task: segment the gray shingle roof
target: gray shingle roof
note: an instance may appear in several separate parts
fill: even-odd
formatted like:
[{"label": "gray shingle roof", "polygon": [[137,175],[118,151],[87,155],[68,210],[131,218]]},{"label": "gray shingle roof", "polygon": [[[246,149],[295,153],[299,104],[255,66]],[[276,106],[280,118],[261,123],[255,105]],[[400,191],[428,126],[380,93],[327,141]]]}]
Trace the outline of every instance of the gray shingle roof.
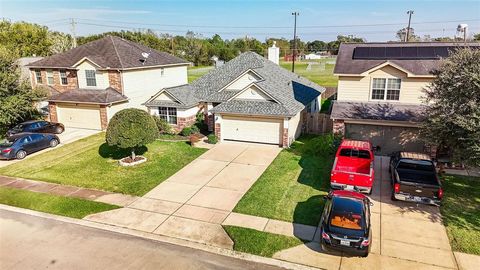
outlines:
[{"label": "gray shingle roof", "polygon": [[[160,52],[140,44],[133,42],[114,36],[106,36],[106,37],[90,42],[72,49],[68,51],[50,56],[29,64],[28,67],[33,67],[70,68],[79,61],[86,57],[103,68],[120,69],[136,68],[154,66],[184,64],[189,64],[187,61],[164,52]],[[150,53],[147,59],[143,64],[141,61],[143,52]]]},{"label": "gray shingle roof", "polygon": [[404,104],[398,104],[382,102],[342,102],[336,101],[333,105],[331,115],[331,119],[356,120],[365,120],[388,121],[418,122],[423,121],[425,117],[424,113],[426,108],[424,105]]},{"label": "gray shingle roof", "polygon": [[[181,102],[186,104],[196,99],[197,102],[201,101],[210,102],[225,102],[215,108],[216,112],[244,113],[253,114],[292,116],[304,109],[306,105],[320,95],[326,89],[279,66],[259,55],[253,52],[245,52],[222,66],[211,71],[195,81],[188,87],[186,86],[174,89],[179,92],[171,94],[178,98]],[[263,78],[255,83],[278,103],[272,102],[261,102],[248,100],[242,101],[233,100],[226,102],[241,91],[239,90],[220,90],[244,73],[251,69]],[[189,93],[181,95],[180,92]],[[170,91],[170,87],[165,90]],[[194,93],[193,98],[190,93]]]},{"label": "gray shingle roof", "polygon": [[49,101],[56,102],[75,102],[79,103],[102,104],[107,104],[123,102],[128,100],[128,98],[120,93],[116,90],[110,87],[104,90],[92,89],[77,89],[68,91],[61,93],[53,94],[49,99]]},{"label": "gray shingle roof", "polygon": [[[446,47],[463,45],[463,43],[433,42],[413,42],[405,43],[391,42],[389,43],[342,43],[340,46],[334,71],[335,74],[360,74],[386,62],[388,60],[378,59],[373,60],[371,59],[353,59],[354,50],[358,47],[418,47],[441,46],[446,46]],[[432,75],[433,70],[437,69],[440,63],[440,59],[390,59],[388,61],[416,75]],[[480,43],[469,43],[469,46],[478,47]]]},{"label": "gray shingle roof", "polygon": [[187,85],[183,85],[172,87],[165,88],[158,92],[164,91],[173,97],[177,101],[171,101],[157,100],[155,95],[142,105],[149,107],[158,106],[167,106],[179,108],[190,108],[198,104],[199,100],[195,97],[193,89],[191,85],[185,84]]}]

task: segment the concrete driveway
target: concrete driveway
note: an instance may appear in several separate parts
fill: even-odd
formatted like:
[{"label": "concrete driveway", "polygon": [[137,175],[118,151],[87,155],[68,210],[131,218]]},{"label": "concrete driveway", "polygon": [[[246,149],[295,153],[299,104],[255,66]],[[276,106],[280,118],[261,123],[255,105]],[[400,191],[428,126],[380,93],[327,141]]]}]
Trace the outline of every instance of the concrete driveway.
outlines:
[{"label": "concrete driveway", "polygon": [[316,241],[282,251],[274,255],[275,258],[327,269],[453,269],[457,269],[454,255],[451,249],[445,228],[442,223],[441,215],[438,207],[390,200],[391,188],[388,171],[389,157],[376,157],[375,162],[376,173],[373,193],[370,198],[374,204],[371,210],[371,222],[373,238],[371,253],[367,258],[351,257],[344,254],[327,254],[322,252],[318,243],[320,235],[316,235]]},{"label": "concrete driveway", "polygon": [[[97,130],[84,129],[76,128],[69,128],[67,127],[63,133],[56,135],[59,137],[60,141],[60,145],[56,147],[61,147],[61,146],[75,141],[92,135],[101,132]],[[19,162],[19,160],[11,160],[7,161],[3,160],[0,160],[0,167],[4,167],[14,163]],[[25,159],[27,159],[31,157],[50,150],[55,149],[53,148],[48,148],[41,151],[32,154],[27,156]]]},{"label": "concrete driveway", "polygon": [[124,208],[92,215],[85,217],[89,220],[175,237],[226,248],[232,248],[233,243],[221,226],[222,223],[231,212],[237,203],[261,175],[282,149],[276,146],[234,143],[220,143],[189,164],[141,198]]}]

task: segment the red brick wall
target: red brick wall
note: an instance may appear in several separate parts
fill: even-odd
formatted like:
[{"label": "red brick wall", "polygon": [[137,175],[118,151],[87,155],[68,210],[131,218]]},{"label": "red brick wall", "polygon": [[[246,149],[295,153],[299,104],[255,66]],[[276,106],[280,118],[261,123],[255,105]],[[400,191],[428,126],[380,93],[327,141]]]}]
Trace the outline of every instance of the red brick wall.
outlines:
[{"label": "red brick wall", "polygon": [[177,125],[174,126],[174,129],[178,132],[179,132],[184,128],[190,126],[192,126],[196,121],[196,117],[194,114],[193,116],[185,117],[178,117],[177,120]]},{"label": "red brick wall", "polygon": [[58,122],[58,118],[56,108],[56,104],[52,102],[50,102],[49,105],[49,121],[54,122]]},{"label": "red brick wall", "polygon": [[333,132],[334,134],[338,134],[344,136],[345,134],[345,124],[343,120],[334,120],[333,125]]},{"label": "red brick wall", "polygon": [[221,138],[221,127],[220,123],[215,123],[215,135],[219,141]]},{"label": "red brick wall", "polygon": [[282,146],[283,148],[287,148],[289,146],[288,129],[289,128],[285,128],[283,129],[282,142]]},{"label": "red brick wall", "polygon": [[53,85],[48,85],[47,80],[47,69],[40,69],[41,72],[42,82],[41,84],[37,84],[36,80],[35,71],[37,69],[32,69],[30,70],[32,85],[32,87],[43,86],[49,86],[60,92],[64,92],[70,90],[78,88],[78,80],[76,70],[66,70],[67,76],[67,82],[66,86],[61,84],[60,74],[60,70],[58,69],[52,69],[54,81]]},{"label": "red brick wall", "polygon": [[107,107],[105,105],[101,105],[100,107],[100,111],[101,125],[102,130],[106,130],[107,128],[108,122],[107,111]]},{"label": "red brick wall", "polygon": [[122,83],[121,79],[121,75],[120,72],[113,70],[109,70],[108,73],[109,85],[113,88],[117,90],[118,92],[123,93]]}]

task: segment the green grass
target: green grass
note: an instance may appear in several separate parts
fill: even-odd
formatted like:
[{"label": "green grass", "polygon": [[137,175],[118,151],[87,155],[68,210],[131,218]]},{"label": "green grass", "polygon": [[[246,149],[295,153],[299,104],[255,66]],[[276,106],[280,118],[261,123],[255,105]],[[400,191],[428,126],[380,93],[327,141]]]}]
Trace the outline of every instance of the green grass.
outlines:
[{"label": "green grass", "polygon": [[236,212],[292,222],[316,226],[318,224],[323,208],[324,203],[323,196],[328,193],[330,172],[333,160],[333,156],[325,156],[315,155],[306,151],[310,148],[314,147],[310,143],[315,136],[305,136],[300,138],[292,144],[291,148],[282,150],[277,157],[252,187],[244,196],[235,207],[234,212]]},{"label": "green grass", "polygon": [[447,175],[442,183],[444,190],[444,197],[441,209],[443,219],[453,250],[473,254],[480,255],[480,222],[480,178],[476,177],[471,177]]},{"label": "green grass", "polygon": [[274,234],[241,227],[231,226],[224,226],[224,228],[234,242],[234,250],[266,257],[272,257],[276,252],[302,244],[303,242],[297,238]]},{"label": "green grass", "polygon": [[202,76],[215,67],[212,66],[194,66],[188,68],[188,82],[190,83]]},{"label": "green grass", "polygon": [[5,175],[62,184],[91,188],[140,196],[144,194],[163,181],[206,151],[206,149],[194,148],[185,142],[169,142],[155,141],[137,153],[147,156],[148,162],[132,167],[119,167],[117,160],[128,155],[127,151],[121,151],[108,146],[105,142],[105,133],[100,133],[52,150],[0,169],[0,175]]},{"label": "green grass", "polygon": [[65,197],[28,191],[9,188],[4,187],[0,187],[0,203],[17,207],[25,208],[48,213],[76,218],[82,218],[88,215],[96,213],[116,209],[120,207],[98,202],[84,200],[76,198]]},{"label": "green grass", "polygon": [[[295,62],[295,73],[308,79],[322,86],[329,87],[336,87],[338,83],[338,77],[333,75],[333,71],[335,64],[329,64],[326,62],[335,62],[335,59],[331,58],[316,60],[307,60],[299,61]],[[292,62],[281,61],[280,65],[286,69],[291,70]],[[312,65],[310,70],[307,70],[308,62],[316,62],[320,64]]]}]

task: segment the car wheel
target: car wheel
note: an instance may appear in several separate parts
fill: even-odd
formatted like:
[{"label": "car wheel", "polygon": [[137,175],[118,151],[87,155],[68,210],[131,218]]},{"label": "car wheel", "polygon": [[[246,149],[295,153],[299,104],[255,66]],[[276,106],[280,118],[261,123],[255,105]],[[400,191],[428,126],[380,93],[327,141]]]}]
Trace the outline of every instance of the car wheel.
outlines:
[{"label": "car wheel", "polygon": [[365,253],[360,256],[362,257],[368,257],[369,253],[368,251],[366,252]]},{"label": "car wheel", "polygon": [[62,127],[58,126],[57,128],[56,126],[55,133],[58,134],[59,134],[63,132],[64,130]]},{"label": "car wheel", "polygon": [[57,139],[52,139],[49,144],[51,148],[52,147],[53,148],[57,146],[59,143]]},{"label": "car wheel", "polygon": [[20,151],[17,151],[16,156],[16,158],[20,160],[25,158],[27,155],[26,151],[22,150],[18,150]]}]

